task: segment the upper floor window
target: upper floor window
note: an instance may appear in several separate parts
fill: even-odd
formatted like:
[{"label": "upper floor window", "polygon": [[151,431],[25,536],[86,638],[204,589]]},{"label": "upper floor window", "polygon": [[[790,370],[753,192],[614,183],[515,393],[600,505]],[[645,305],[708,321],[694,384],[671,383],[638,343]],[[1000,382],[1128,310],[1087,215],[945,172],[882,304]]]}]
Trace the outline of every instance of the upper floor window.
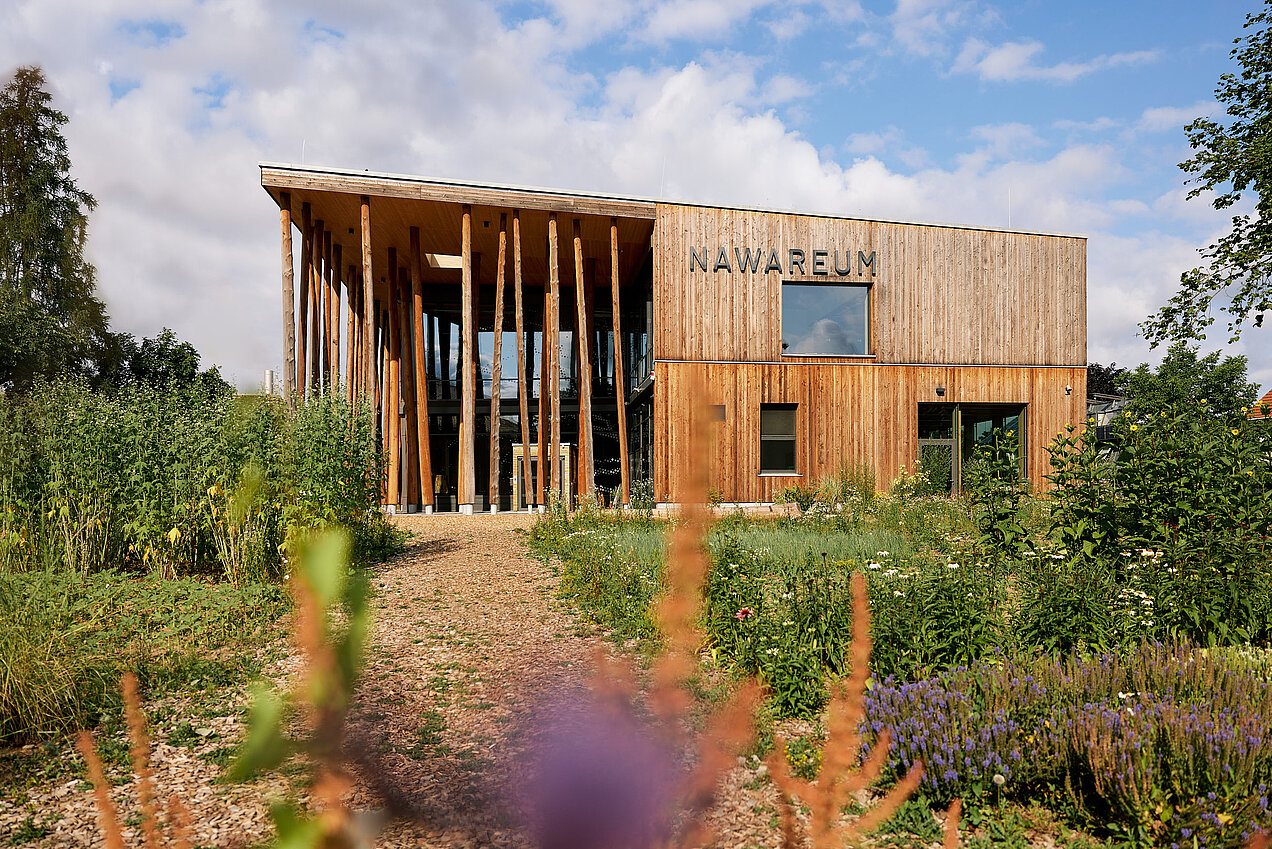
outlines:
[{"label": "upper floor window", "polygon": [[870,286],[832,283],[783,282],[782,287],[782,354],[787,355],[828,356],[862,356],[870,354]]}]

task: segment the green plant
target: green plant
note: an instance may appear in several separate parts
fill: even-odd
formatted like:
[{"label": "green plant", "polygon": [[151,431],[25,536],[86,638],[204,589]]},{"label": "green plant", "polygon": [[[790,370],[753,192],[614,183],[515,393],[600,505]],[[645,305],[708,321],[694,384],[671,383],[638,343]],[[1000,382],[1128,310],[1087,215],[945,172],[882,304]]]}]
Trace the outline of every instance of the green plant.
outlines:
[{"label": "green plant", "polygon": [[783,489],[778,498],[778,503],[794,503],[800,508],[801,512],[807,512],[819,501],[820,491],[816,486],[801,484],[796,484]]},{"label": "green plant", "polygon": [[1028,486],[1020,479],[1019,462],[1019,439],[1015,431],[995,428],[988,442],[978,444],[971,460],[963,470],[963,485],[974,506],[976,523],[981,543],[991,558],[1000,562],[1017,557],[1027,536],[1019,514]]}]

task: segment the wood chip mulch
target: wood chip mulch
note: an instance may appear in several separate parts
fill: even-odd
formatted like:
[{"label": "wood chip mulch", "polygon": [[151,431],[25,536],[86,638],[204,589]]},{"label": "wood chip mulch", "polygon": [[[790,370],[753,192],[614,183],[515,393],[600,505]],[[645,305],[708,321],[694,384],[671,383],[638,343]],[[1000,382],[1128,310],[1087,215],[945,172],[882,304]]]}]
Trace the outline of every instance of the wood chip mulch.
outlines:
[{"label": "wood chip mulch", "polygon": [[[393,520],[414,534],[405,552],[373,570],[374,635],[350,720],[350,749],[360,781],[350,802],[357,811],[395,813],[374,842],[381,847],[529,846],[522,801],[529,777],[527,757],[542,729],[543,706],[582,702],[587,697],[598,653],[612,650],[602,636],[558,599],[554,569],[529,555],[521,535],[533,522],[531,515],[402,515]],[[246,787],[214,783],[222,769],[198,756],[241,739],[244,692],[225,693],[227,716],[191,720],[210,740],[190,748],[163,743],[166,725],[155,730],[154,766],[161,798],[176,792],[193,812],[196,846],[254,845],[270,838],[268,803],[295,789],[296,776],[279,775]],[[100,846],[90,792],[84,781],[64,777],[54,785],[32,788],[24,805],[0,802],[0,844],[7,844],[29,816],[52,832],[20,845],[34,847]],[[710,846],[733,849],[779,845],[775,794],[757,761],[741,761],[725,775],[711,821],[716,836]],[[112,791],[124,819],[135,813],[135,788],[127,782]],[[166,705],[171,725],[180,719],[181,705]],[[296,666],[293,658],[272,673],[283,678]],[[135,826],[129,828],[130,845],[141,845]]]}]

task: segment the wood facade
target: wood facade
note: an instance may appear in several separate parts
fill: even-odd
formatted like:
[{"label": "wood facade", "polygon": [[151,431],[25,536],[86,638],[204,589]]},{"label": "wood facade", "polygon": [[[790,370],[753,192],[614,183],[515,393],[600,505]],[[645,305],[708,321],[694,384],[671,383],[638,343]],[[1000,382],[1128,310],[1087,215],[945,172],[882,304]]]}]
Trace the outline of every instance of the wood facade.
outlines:
[{"label": "wood facade", "polygon": [[[715,406],[710,484],[727,503],[769,503],[794,483],[814,484],[849,463],[868,463],[882,486],[919,461],[923,442],[921,410],[976,405],[1015,410],[1023,438],[1023,469],[1034,485],[1044,485],[1047,445],[1057,432],[1084,416],[1086,347],[1086,243],[1082,237],[667,203],[651,200],[262,164],[262,183],[281,210],[285,390],[298,404],[314,393],[340,392],[349,400],[373,405],[389,464],[383,502],[398,509],[482,510],[596,493],[627,503],[633,480],[650,479],[657,502],[677,502],[676,470],[702,459],[687,457],[690,411],[705,401]],[[852,290],[864,308],[864,326],[852,352],[792,354],[783,333],[783,292]],[[794,413],[793,469],[761,470],[761,412],[766,404]]]}]

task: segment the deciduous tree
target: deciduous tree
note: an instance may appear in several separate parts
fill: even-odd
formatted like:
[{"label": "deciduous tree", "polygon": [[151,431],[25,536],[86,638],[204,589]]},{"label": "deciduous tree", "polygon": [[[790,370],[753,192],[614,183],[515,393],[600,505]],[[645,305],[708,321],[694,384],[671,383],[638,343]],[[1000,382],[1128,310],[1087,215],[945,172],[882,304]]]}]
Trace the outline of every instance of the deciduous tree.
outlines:
[{"label": "deciduous tree", "polygon": [[1201,252],[1207,263],[1182,275],[1180,289],[1160,310],[1140,326],[1151,343],[1205,338],[1205,330],[1214,322],[1214,308],[1229,313],[1229,341],[1237,340],[1248,318],[1257,328],[1272,307],[1272,25],[1272,0],[1265,0],[1264,10],[1247,15],[1244,36],[1235,39],[1231,56],[1239,65],[1239,71],[1222,75],[1214,95],[1226,108],[1226,118],[1199,118],[1184,127],[1195,155],[1179,166],[1191,176],[1190,200],[1205,192],[1216,192],[1212,202],[1218,211],[1233,208],[1249,191],[1253,196],[1256,212],[1233,215],[1231,232]]},{"label": "deciduous tree", "polygon": [[1182,408],[1188,405],[1198,405],[1203,401],[1210,415],[1241,417],[1258,396],[1257,386],[1247,380],[1247,359],[1243,356],[1221,356],[1216,352],[1199,358],[1197,350],[1180,341],[1170,346],[1161,364],[1155,372],[1145,363],[1120,379],[1118,385],[1129,398],[1128,408],[1135,415],[1153,415],[1172,406]]}]

